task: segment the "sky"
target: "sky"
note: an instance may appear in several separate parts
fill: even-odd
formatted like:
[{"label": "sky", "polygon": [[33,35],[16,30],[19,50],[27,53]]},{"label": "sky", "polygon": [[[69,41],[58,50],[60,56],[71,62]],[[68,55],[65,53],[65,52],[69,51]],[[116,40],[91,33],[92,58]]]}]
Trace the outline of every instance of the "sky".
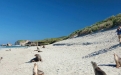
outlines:
[{"label": "sky", "polygon": [[91,25],[95,23],[103,20],[113,15],[117,15],[117,14],[121,13],[121,0],[0,0],[0,44],[12,43],[13,44],[18,40],[32,40],[30,41],[38,40],[42,40],[48,38],[54,38],[63,36],[67,36],[73,32],[75,31]]}]

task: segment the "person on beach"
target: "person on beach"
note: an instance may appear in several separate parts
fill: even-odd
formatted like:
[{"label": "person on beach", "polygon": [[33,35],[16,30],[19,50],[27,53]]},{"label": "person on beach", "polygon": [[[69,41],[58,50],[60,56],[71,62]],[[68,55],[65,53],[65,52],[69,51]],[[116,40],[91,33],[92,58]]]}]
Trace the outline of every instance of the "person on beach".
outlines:
[{"label": "person on beach", "polygon": [[121,27],[120,25],[117,29],[117,32],[116,30],[118,37],[120,45],[121,43]]}]

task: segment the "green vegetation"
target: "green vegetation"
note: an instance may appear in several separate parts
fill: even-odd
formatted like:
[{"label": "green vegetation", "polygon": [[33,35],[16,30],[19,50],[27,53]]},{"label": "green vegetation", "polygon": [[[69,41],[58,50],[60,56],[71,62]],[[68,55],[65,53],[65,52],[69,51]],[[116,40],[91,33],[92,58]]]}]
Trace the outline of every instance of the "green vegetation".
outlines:
[{"label": "green vegetation", "polygon": [[54,38],[50,38],[42,40],[34,41],[37,42],[43,42],[44,45],[52,44],[53,43],[64,40],[68,38],[67,36],[63,36],[63,37]]},{"label": "green vegetation", "polygon": [[[72,33],[68,36],[66,36],[55,38],[51,38],[42,40],[34,41],[35,42],[43,42],[45,45],[54,43],[55,42],[61,41],[69,38],[73,38],[75,36],[80,36],[89,34],[95,32],[102,30],[102,29],[105,30],[109,29],[113,27],[121,25],[121,14],[119,14],[115,16],[114,15],[102,21],[98,22],[96,22],[96,23],[92,25],[79,30],[77,30]],[[23,42],[27,40],[18,40],[19,42]]]},{"label": "green vegetation", "polygon": [[93,32],[99,31],[103,29],[104,30],[106,30],[114,27],[117,26],[121,25],[121,14],[119,14],[115,16],[114,15],[102,21],[96,23],[88,27],[86,27],[82,29],[75,31],[68,36],[70,38],[74,37],[75,35],[80,36],[92,33]]},{"label": "green vegetation", "polygon": [[27,40],[19,40],[16,42],[25,42]]}]

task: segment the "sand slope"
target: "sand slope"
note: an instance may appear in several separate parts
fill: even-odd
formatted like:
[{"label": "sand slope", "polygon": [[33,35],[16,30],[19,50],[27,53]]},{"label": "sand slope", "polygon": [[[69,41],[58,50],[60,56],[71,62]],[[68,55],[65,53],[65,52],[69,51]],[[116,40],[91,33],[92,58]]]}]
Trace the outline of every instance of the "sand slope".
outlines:
[{"label": "sand slope", "polygon": [[121,47],[118,43],[118,39],[115,30],[116,32],[116,29],[112,29],[104,32],[101,32],[76,38],[66,40],[55,43],[54,42],[54,46],[52,45],[47,45],[46,48],[38,47],[44,52],[37,53],[39,52],[33,51],[36,50],[36,47],[23,48],[11,49],[11,51],[4,51],[7,49],[1,50],[0,51],[0,56],[4,57],[0,64],[0,75],[32,75],[32,71],[33,69],[34,63],[27,63],[30,59],[34,58],[34,54],[39,54],[42,56],[43,62],[37,62],[37,64],[40,70],[44,71],[45,75],[94,75],[94,72],[92,66],[90,62],[93,61],[97,63],[101,69],[103,69],[107,74],[108,75],[121,75],[121,66],[118,70],[115,66],[115,63],[113,53],[114,52],[120,56],[121,58]]}]

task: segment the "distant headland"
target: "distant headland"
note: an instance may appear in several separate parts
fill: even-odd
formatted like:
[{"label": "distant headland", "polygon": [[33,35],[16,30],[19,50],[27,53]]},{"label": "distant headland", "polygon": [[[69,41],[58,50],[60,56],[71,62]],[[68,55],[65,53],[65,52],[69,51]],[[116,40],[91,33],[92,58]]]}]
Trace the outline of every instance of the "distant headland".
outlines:
[{"label": "distant headland", "polygon": [[[31,41],[29,40],[17,40],[15,43],[15,45],[26,46],[33,46],[46,45],[54,43],[60,41],[65,40],[71,38],[82,36],[89,34],[93,34],[92,33],[104,30],[107,30],[114,27],[121,25],[121,12],[119,15],[118,13],[115,17],[114,15],[104,20],[97,22],[92,25],[89,26],[82,29],[77,30],[71,33],[70,35],[66,36],[59,37],[55,38],[50,38],[42,40]],[[0,46],[12,46],[12,44],[8,43],[7,44],[3,44]]]}]

